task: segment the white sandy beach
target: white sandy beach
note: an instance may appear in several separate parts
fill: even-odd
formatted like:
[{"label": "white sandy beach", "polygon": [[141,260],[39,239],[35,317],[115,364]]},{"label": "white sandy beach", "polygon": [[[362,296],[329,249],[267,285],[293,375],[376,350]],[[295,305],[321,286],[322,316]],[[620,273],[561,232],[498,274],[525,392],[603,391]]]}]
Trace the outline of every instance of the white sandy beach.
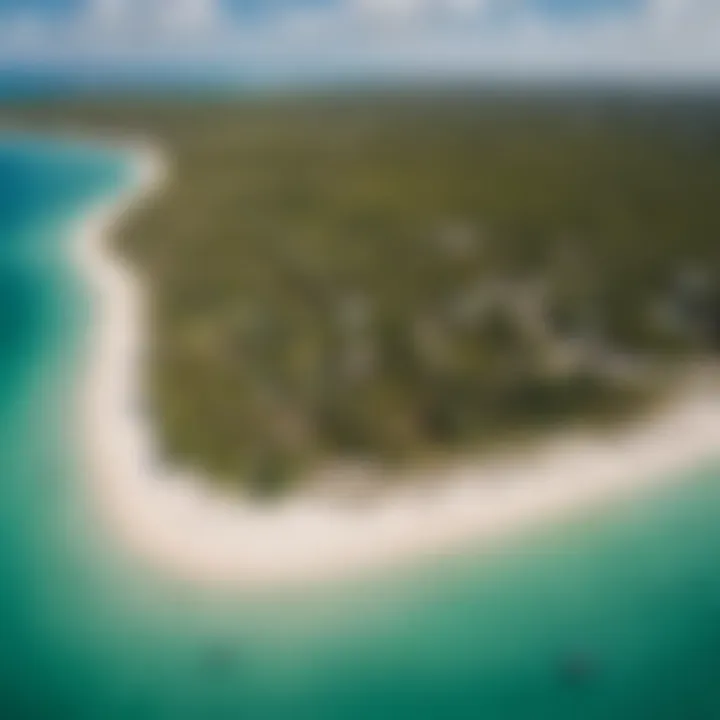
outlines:
[{"label": "white sandy beach", "polygon": [[315,494],[292,498],[272,509],[214,495],[209,483],[164,466],[154,450],[152,427],[141,413],[140,383],[145,332],[142,289],[130,270],[109,251],[107,240],[117,222],[162,185],[168,170],[160,154],[149,148],[134,147],[139,172],[137,185],[83,217],[77,236],[76,258],[98,298],[96,338],[83,391],[83,440],[91,491],[112,529],[138,557],[161,569],[200,583],[251,586],[325,579],[472,547],[480,552],[517,533],[598,509],[672,479],[713,457],[720,457],[720,391],[715,386],[695,386],[651,420],[636,423],[627,430],[603,435],[567,434],[516,458],[508,456],[447,470],[442,482],[423,483],[423,490],[403,486],[371,504],[352,507]]}]

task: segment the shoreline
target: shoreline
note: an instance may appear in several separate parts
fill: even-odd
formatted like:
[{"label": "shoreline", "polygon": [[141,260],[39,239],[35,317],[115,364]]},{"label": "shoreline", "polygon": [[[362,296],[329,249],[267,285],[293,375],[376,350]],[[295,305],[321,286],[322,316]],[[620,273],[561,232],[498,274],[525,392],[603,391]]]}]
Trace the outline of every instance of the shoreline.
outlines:
[{"label": "shoreline", "polygon": [[155,568],[195,583],[249,588],[329,580],[452,552],[483,552],[520,533],[590,512],[672,480],[702,463],[720,457],[720,388],[695,385],[652,417],[612,432],[569,431],[517,456],[492,457],[447,468],[445,481],[393,489],[372,505],[348,507],[310,493],[292,497],[271,508],[221,496],[201,477],[164,465],[156,452],[150,420],[139,412],[145,325],[142,286],[126,263],[109,249],[109,237],[126,215],[162,188],[170,171],[162,154],[149,146],[110,142],[103,145],[131,152],[137,178],[113,198],[94,205],[79,221],[73,250],[77,264],[93,293],[93,326],[87,374],[82,376],[83,467],[94,502],[123,546]]}]

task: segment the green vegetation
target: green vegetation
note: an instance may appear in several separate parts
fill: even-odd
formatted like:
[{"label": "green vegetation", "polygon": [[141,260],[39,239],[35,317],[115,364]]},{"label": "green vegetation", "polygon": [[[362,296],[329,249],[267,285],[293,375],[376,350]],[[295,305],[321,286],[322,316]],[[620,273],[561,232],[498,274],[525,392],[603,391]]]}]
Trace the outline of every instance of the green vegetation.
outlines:
[{"label": "green vegetation", "polygon": [[117,244],[146,282],[151,302],[149,402],[168,456],[265,494],[279,493],[311,467],[335,458],[406,464],[475,449],[502,434],[576,420],[611,417],[635,407],[681,359],[711,352],[720,340],[720,107],[702,98],[629,100],[617,97],[519,97],[455,93],[427,95],[288,98],[194,102],[177,100],[63,104],[8,108],[4,115],[56,126],[61,123],[156,137],[172,159],[172,180],[160,197],[128,222]]}]

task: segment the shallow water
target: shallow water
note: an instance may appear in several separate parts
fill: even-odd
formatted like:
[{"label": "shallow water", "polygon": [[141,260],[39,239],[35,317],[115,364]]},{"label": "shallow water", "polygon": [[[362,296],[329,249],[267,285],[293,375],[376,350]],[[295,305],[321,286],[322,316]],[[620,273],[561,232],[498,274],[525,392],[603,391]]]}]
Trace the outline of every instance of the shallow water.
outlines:
[{"label": "shallow water", "polygon": [[71,221],[89,202],[120,187],[129,173],[118,158],[51,143],[10,137],[0,145],[0,569],[0,717],[115,719],[340,718],[641,719],[720,718],[720,523],[720,468],[700,467],[687,478],[648,499],[516,541],[492,557],[469,548],[464,557],[442,558],[390,575],[301,592],[246,597],[199,591],[157,576],[117,545],[98,518],[77,465],[77,434],[72,425],[72,400],[90,333],[92,301],[68,259]]}]

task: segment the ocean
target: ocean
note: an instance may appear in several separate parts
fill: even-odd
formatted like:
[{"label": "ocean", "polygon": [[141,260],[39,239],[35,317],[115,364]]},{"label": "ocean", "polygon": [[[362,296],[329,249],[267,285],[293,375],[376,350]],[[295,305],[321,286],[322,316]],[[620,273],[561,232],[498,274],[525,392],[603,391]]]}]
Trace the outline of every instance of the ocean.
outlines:
[{"label": "ocean", "polygon": [[616,720],[706,720],[720,717],[720,466],[705,465],[649,497],[520,538],[490,553],[470,546],[462,555],[437,558],[390,573],[301,590],[249,595],[195,588],[155,573],[127,551],[104,525],[80,468],[75,402],[93,327],[93,299],[70,259],[72,228],[85,208],[130,181],[126,159],[69,143],[7,135],[0,144],[0,718],[211,720],[215,718],[345,720],[442,718]]}]

